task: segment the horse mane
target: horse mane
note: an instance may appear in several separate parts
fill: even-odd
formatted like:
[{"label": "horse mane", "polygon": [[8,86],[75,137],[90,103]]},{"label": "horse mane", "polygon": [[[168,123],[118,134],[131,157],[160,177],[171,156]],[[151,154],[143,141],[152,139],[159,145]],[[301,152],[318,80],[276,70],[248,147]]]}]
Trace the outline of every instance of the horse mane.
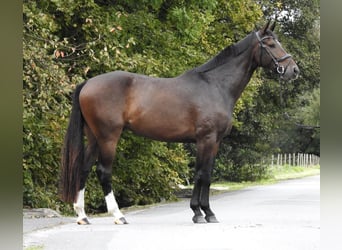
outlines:
[{"label": "horse mane", "polygon": [[204,64],[195,68],[194,71],[198,73],[203,73],[211,70],[226,63],[230,61],[230,59],[239,55],[249,48],[252,41],[254,37],[254,33],[251,33],[242,40],[238,42],[227,47],[218,54],[213,58]]}]

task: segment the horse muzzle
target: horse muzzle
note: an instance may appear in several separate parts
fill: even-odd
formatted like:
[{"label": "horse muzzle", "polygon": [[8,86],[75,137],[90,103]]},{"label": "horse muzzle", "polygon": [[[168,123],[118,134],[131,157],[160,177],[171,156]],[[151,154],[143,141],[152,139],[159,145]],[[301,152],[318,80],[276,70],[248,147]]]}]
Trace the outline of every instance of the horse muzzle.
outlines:
[{"label": "horse muzzle", "polygon": [[278,65],[276,68],[277,73],[280,75],[280,78],[286,81],[293,80],[297,79],[299,75],[300,71],[298,66],[294,63],[295,64],[286,65],[288,66]]}]

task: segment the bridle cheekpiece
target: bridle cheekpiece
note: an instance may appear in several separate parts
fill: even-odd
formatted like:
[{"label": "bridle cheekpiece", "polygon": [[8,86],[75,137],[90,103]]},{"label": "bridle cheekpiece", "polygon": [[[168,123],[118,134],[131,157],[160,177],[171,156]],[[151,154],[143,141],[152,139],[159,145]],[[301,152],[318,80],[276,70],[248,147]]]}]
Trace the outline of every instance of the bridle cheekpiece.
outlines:
[{"label": "bridle cheekpiece", "polygon": [[[285,55],[279,58],[276,58],[269,49],[268,46],[263,43],[263,40],[271,38],[276,40],[275,38],[271,36],[267,36],[260,38],[258,31],[255,33],[260,45],[261,49],[264,49],[271,58],[274,63],[276,67],[277,73],[280,73],[278,74],[283,75],[285,72],[288,65],[285,67],[279,64],[281,62],[287,59],[293,57],[289,54],[285,53]],[[262,51],[264,50],[261,50],[260,53],[260,58],[259,63],[261,63]]]}]

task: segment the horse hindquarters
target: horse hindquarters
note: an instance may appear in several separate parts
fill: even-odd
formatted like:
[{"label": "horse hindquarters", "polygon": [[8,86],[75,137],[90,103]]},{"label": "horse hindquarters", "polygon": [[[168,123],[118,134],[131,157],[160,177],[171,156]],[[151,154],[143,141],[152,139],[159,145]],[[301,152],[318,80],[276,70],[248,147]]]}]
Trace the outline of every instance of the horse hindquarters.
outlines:
[{"label": "horse hindquarters", "polygon": [[116,202],[112,188],[112,165],[114,160],[117,144],[123,129],[122,108],[123,110],[122,90],[116,90],[111,87],[115,86],[108,85],[103,82],[95,82],[94,80],[89,82],[90,84],[83,89],[80,97],[80,101],[83,115],[89,129],[96,139],[96,143],[98,152],[98,160],[96,168],[96,173],[102,188],[104,194],[108,212],[114,216],[114,222],[117,224],[125,224],[127,223],[124,217],[120,211]]}]

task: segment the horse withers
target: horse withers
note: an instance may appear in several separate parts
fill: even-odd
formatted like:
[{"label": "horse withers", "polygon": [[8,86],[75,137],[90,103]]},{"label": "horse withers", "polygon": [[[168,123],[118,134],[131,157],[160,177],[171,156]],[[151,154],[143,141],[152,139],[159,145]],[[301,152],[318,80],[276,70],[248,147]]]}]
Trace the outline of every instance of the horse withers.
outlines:
[{"label": "horse withers", "polygon": [[[190,206],[194,213],[192,220],[196,223],[214,223],[218,221],[209,204],[209,192],[211,175],[215,158],[222,138],[231,132],[233,111],[236,102],[245,88],[256,68],[261,67],[271,69],[283,79],[288,80],[297,78],[299,73],[298,67],[292,58],[282,47],[273,31],[275,25],[268,22],[263,28],[248,35],[242,40],[226,48],[209,61],[174,78],[154,78],[139,74],[120,71],[116,71],[96,76],[77,86],[74,94],[72,110],[63,148],[60,189],[62,199],[66,202],[72,202],[78,217],[77,224],[89,224],[84,208],[84,196],[86,180],[92,166],[96,163],[96,171],[103,190],[108,211],[113,215],[115,223],[122,225],[127,223],[116,202],[111,185],[112,167],[117,144],[123,130],[128,129],[139,135],[156,140],[170,142],[192,142],[197,144],[194,184]],[[84,145],[84,136],[86,136],[87,146]]]}]

